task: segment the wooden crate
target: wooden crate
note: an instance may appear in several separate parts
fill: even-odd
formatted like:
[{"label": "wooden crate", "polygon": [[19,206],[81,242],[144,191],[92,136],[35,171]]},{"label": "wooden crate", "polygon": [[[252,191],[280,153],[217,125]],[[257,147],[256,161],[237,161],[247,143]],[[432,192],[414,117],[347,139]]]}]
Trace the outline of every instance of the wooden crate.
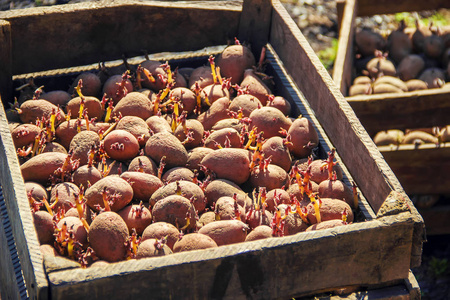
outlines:
[{"label": "wooden crate", "polygon": [[[400,184],[294,22],[278,0],[244,0],[246,1],[144,2],[97,2],[4,12],[0,13],[1,27],[0,59],[3,67],[0,71],[0,92],[6,103],[12,93],[12,76],[120,59],[124,53],[128,56],[139,55],[144,48],[148,53],[190,51],[210,46],[223,45],[237,37],[242,41],[249,41],[257,58],[264,44],[269,48],[268,55],[276,80],[282,83],[278,91],[280,95],[290,98],[299,111],[312,120],[321,137],[321,152],[335,146],[347,180],[355,180],[361,194],[360,210],[365,214],[366,221],[332,229],[190,252],[175,254],[165,257],[115,263],[105,267],[84,269],[75,268],[64,259],[43,257],[40,252],[16,155],[6,121],[4,109],[0,108],[0,183],[3,188],[7,212],[10,219],[28,293],[31,298],[47,299],[140,298],[146,297],[159,298],[283,298],[306,295],[348,286],[392,285],[408,278],[410,268],[420,265],[424,228],[423,220],[403,190]],[[404,211],[398,209],[403,203],[409,208]]]}]

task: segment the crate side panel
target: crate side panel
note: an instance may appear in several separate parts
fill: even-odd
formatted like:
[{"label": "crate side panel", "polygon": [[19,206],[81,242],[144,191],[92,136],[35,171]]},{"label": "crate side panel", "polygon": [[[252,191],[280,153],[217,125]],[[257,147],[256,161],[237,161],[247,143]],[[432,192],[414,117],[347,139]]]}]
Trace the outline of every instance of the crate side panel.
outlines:
[{"label": "crate side panel", "polygon": [[2,20],[0,20],[0,75],[0,94],[2,98],[8,99],[12,99],[12,52],[11,39],[11,27],[9,22]]},{"label": "crate side panel", "polygon": [[[175,254],[165,257],[119,263],[102,268],[80,269],[49,273],[53,298],[77,299],[82,295],[87,299],[93,299],[99,295],[113,299],[124,297],[142,297],[150,294],[154,298],[171,298],[176,299],[181,297],[230,299],[235,297],[282,298],[349,285],[367,285],[401,279],[408,276],[413,225],[409,214],[384,218],[381,220],[343,226],[332,229],[299,234],[283,238],[274,238],[205,250]],[[347,270],[345,276],[338,276],[343,270]]]},{"label": "crate side panel", "polygon": [[36,233],[34,227],[33,220],[25,190],[24,184],[11,135],[9,129],[4,110],[2,105],[0,105],[0,184],[2,187],[9,219],[14,220],[11,224],[12,232],[16,242],[17,250],[21,264],[28,292],[31,298],[35,298],[44,299],[48,297],[47,291],[48,283],[43,268],[43,263]]},{"label": "crate side panel", "polygon": [[7,20],[11,21],[13,56],[13,74],[20,74],[52,69],[81,65],[136,56],[146,53],[153,53],[167,51],[182,51],[197,50],[207,46],[225,44],[233,39],[237,34],[240,12],[236,9],[220,9],[218,5],[207,3],[201,7],[197,4],[189,6],[186,2],[185,6],[172,4],[129,3],[108,5],[104,7],[90,4],[76,6],[52,7],[41,8],[34,10],[24,11],[22,15],[10,16]]},{"label": "crate side panel", "polygon": [[347,100],[366,129],[370,134],[374,134],[379,131],[391,129],[399,129],[418,128],[448,125],[450,112],[450,90],[445,90],[434,89],[421,91],[391,94],[367,95],[348,97]]}]

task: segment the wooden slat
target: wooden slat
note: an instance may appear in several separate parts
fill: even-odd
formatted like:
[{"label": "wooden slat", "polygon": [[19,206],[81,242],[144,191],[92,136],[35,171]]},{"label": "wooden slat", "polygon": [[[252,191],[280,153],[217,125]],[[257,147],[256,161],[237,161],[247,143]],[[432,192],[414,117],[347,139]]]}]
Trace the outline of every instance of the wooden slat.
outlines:
[{"label": "wooden slat", "polygon": [[[19,74],[88,64],[119,59],[124,55],[130,57],[141,55],[145,52],[152,53],[168,51],[182,51],[197,50],[207,46],[226,44],[237,36],[241,5],[241,1],[219,1],[167,2],[148,1],[144,2],[130,1],[118,1],[116,2],[87,2],[78,4],[2,12],[0,18],[10,21],[13,32],[21,32],[12,37],[13,73]],[[31,53],[33,58],[29,60]]]},{"label": "wooden slat", "polygon": [[372,135],[379,131],[391,129],[402,129],[441,126],[447,126],[450,122],[450,90],[436,89],[404,93],[355,96],[346,98],[367,131]]},{"label": "wooden slat", "polygon": [[401,12],[409,12],[427,10],[436,10],[440,8],[450,8],[450,1],[446,0],[429,0],[425,1],[409,0],[400,0],[396,1],[388,0],[379,0],[375,1],[371,0],[358,0],[359,9],[358,12],[358,16],[371,16],[377,14],[391,14]]},{"label": "wooden slat", "polygon": [[385,159],[392,169],[408,194],[445,194],[450,193],[450,188],[448,182],[449,177],[448,175],[450,164],[450,143],[440,144],[439,147],[433,144],[426,144],[418,146],[411,145],[389,146],[378,147]]},{"label": "wooden slat", "polygon": [[48,298],[48,286],[45,274],[43,268],[43,262],[40,252],[38,239],[35,231],[24,184],[11,135],[9,129],[4,110],[2,104],[0,106],[0,183],[7,206],[8,217],[12,220],[11,227],[17,247],[17,251],[21,262],[27,288],[30,297],[34,299],[44,299]]},{"label": "wooden slat", "polygon": [[[113,299],[128,298],[142,298],[150,295],[154,298],[188,299],[209,298],[231,299],[238,298],[284,298],[303,295],[312,291],[335,288],[345,284],[360,283],[367,285],[399,279],[407,278],[409,270],[401,270],[409,263],[412,239],[412,220],[405,222],[410,214],[406,213],[377,220],[309,233],[303,233],[283,238],[276,238],[221,247],[212,249],[175,254],[164,257],[117,263],[103,268],[78,269],[49,273],[53,299],[93,299],[100,297]],[[346,276],[335,276],[344,272]],[[264,253],[260,252],[264,246]]]},{"label": "wooden slat", "polygon": [[345,0],[337,2],[339,21],[339,35],[338,48],[335,61],[333,68],[333,78],[343,95],[347,95],[347,91],[353,80],[353,42],[355,30],[355,20],[357,13],[357,9],[356,0]]},{"label": "wooden slat", "polygon": [[0,19],[0,66],[0,95],[7,99],[12,99],[12,75],[11,38],[11,27],[9,22]]}]

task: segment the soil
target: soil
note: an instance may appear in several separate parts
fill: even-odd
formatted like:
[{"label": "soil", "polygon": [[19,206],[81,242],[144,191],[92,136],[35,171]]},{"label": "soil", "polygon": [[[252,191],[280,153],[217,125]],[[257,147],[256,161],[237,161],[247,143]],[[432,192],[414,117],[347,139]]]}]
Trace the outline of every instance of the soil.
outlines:
[{"label": "soil", "polygon": [[[281,0],[293,19],[297,24],[317,54],[318,53],[333,46],[333,41],[338,38],[337,25],[337,17],[336,4],[335,0]],[[427,236],[428,241],[424,243],[422,265],[418,268],[412,270],[418,280],[422,295],[422,299],[427,300],[439,300],[450,299],[450,235],[444,235],[442,236]],[[87,0],[74,0],[70,1],[62,0],[37,0],[33,1],[27,0],[0,0],[0,10],[5,10],[32,7],[38,5],[51,5],[89,1]],[[373,28],[382,26],[382,24],[387,24],[385,29],[391,29],[393,21],[392,17],[386,16],[376,16],[357,21],[359,25]]]}]

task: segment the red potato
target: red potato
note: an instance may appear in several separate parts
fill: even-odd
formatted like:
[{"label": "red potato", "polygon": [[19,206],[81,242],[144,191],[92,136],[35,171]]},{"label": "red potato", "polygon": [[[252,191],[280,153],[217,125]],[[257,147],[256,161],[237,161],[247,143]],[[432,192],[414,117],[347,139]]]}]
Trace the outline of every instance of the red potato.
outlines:
[{"label": "red potato", "polygon": [[202,147],[197,147],[188,151],[188,159],[186,165],[186,167],[193,171],[195,170],[199,171],[200,169],[200,164],[202,159],[208,154],[213,152],[214,150],[210,148]]},{"label": "red potato", "polygon": [[[61,144],[64,148],[69,149],[70,144],[74,136],[80,132],[78,131],[84,131],[87,129],[85,119],[81,120],[80,124],[74,119],[70,119],[72,120],[62,122],[56,129],[56,141]],[[93,125],[89,125],[90,130],[94,131]]]},{"label": "red potato", "polygon": [[43,117],[50,121],[51,113],[59,114],[59,117],[55,121],[55,127],[65,119],[65,115],[62,109],[53,104],[48,101],[40,99],[42,100],[28,100],[24,102],[20,105],[19,114],[20,120],[24,123],[30,123],[34,124],[38,120],[42,120]]},{"label": "red potato", "polygon": [[[97,120],[102,120],[104,113],[100,100],[95,97],[89,96],[85,96],[83,100],[84,102],[83,107],[83,111],[86,110],[89,119],[94,118]],[[75,119],[79,118],[80,109],[82,101],[81,97],[75,97],[70,100],[65,108],[67,114],[70,114],[71,119]]]},{"label": "red potato", "polygon": [[262,146],[261,150],[265,158],[271,157],[271,164],[277,165],[283,169],[288,173],[291,168],[292,160],[286,139],[276,136],[270,138],[266,140]]},{"label": "red potato", "polygon": [[[302,206],[305,206],[310,203],[310,199],[309,198],[300,188],[298,183],[293,183],[292,185],[291,183],[287,191],[291,198],[294,197],[299,201]],[[318,192],[318,187],[319,185],[313,181],[309,181],[311,190],[314,193]]]},{"label": "red potato", "polygon": [[195,174],[190,169],[183,167],[176,167],[166,171],[161,178],[162,182],[169,183],[182,180],[187,181],[193,181]]},{"label": "red potato", "polygon": [[271,107],[264,107],[254,110],[249,116],[251,120],[250,128],[255,128],[256,126],[258,132],[263,132],[263,137],[266,139],[276,136],[281,136],[280,130],[281,131],[283,130],[288,131],[291,126],[292,122],[286,117],[278,109]]},{"label": "red potato", "polygon": [[55,90],[53,91],[47,92],[42,95],[38,98],[46,100],[53,104],[62,108],[64,108],[70,100],[71,99],[71,95],[65,91],[59,90]]},{"label": "red potato", "polygon": [[102,178],[102,174],[101,173],[96,167],[87,165],[85,165],[76,169],[72,175],[72,180],[75,185],[80,186],[87,188],[91,185],[96,183],[96,182]]},{"label": "red potato", "polygon": [[113,101],[113,105],[115,105],[127,94],[133,91],[133,86],[131,81],[122,75],[114,75],[109,77],[103,86],[103,93],[101,94],[106,94],[106,97],[111,99]]},{"label": "red potato", "polygon": [[130,163],[128,167],[128,171],[144,172],[145,173],[153,175],[158,175],[158,167],[154,161],[150,158],[147,156],[136,156]]},{"label": "red potato", "polygon": [[156,222],[147,226],[142,234],[141,242],[151,239],[152,240],[157,239],[166,238],[166,243],[169,248],[173,250],[174,243],[180,238],[180,233],[178,229],[173,225],[169,223],[165,222]]},{"label": "red potato", "polygon": [[386,46],[386,42],[384,38],[378,33],[371,30],[371,29],[364,28],[355,33],[355,41],[357,49],[363,56],[369,56],[373,55],[376,50],[383,50]]},{"label": "red potato", "polygon": [[135,205],[129,205],[123,208],[117,212],[122,218],[125,222],[127,226],[130,236],[133,232],[135,228],[137,235],[141,236],[144,231],[152,222],[152,217],[151,212],[147,208],[142,205],[138,205],[134,204]]},{"label": "red potato", "polygon": [[196,82],[200,88],[205,88],[205,87],[214,83],[213,77],[212,75],[210,66],[202,66],[193,70],[190,76],[188,85],[191,90],[195,89]]},{"label": "red potato", "polygon": [[199,229],[205,225],[212,222],[216,221],[216,217],[215,212],[211,211],[208,211],[201,214],[199,219],[197,223],[197,228]]},{"label": "red potato", "polygon": [[251,68],[255,65],[255,58],[252,53],[250,49],[242,45],[231,45],[226,48],[218,57],[216,61],[217,66],[220,67],[220,71],[223,77],[231,78],[231,84],[237,84],[243,81],[244,73],[245,70]]},{"label": "red potato", "polygon": [[45,198],[48,202],[48,193],[44,186],[35,182],[28,181],[30,182],[24,182],[25,185],[25,189],[28,197],[32,197],[35,200],[39,202],[43,201]]},{"label": "red potato", "polygon": [[252,203],[252,201],[242,189],[235,183],[229,180],[223,179],[217,179],[210,182],[207,186],[204,192],[207,199],[208,205],[212,206],[219,198],[225,196],[234,197],[236,194],[238,204],[247,209]]},{"label": "red potato", "polygon": [[182,124],[178,125],[173,134],[182,142],[186,149],[191,149],[197,147],[201,145],[203,141],[204,129],[202,124],[198,120],[194,119],[187,119],[184,125]]},{"label": "red potato", "polygon": [[163,182],[157,177],[153,175],[142,172],[130,171],[126,171],[121,174],[120,178],[124,179],[129,182],[133,190],[133,199],[147,202],[153,194],[156,191],[163,186]]},{"label": "red potato", "polygon": [[303,117],[296,119],[288,129],[288,133],[290,136],[292,145],[291,143],[288,146],[290,153],[299,158],[303,158],[309,156],[313,148],[317,146],[319,142],[318,135],[313,125],[307,118]]},{"label": "red potato", "polygon": [[416,78],[419,74],[424,68],[425,67],[425,63],[423,59],[418,55],[414,54],[409,54],[411,55],[406,56],[400,63],[397,68],[397,74],[403,81],[407,81]]},{"label": "red potato", "polygon": [[196,250],[212,248],[216,248],[218,247],[215,241],[210,237],[206,235],[199,233],[191,233],[185,235],[176,242],[173,248],[174,253],[181,252]]},{"label": "red potato", "polygon": [[280,204],[277,209],[281,214],[281,217],[287,216],[284,220],[284,224],[283,233],[282,233],[284,236],[293,235],[297,233],[305,231],[308,226],[302,219],[299,214],[295,213],[288,213],[289,209],[288,210],[288,205],[284,204]]},{"label": "red potato", "polygon": [[[311,164],[311,176],[310,180],[315,182],[318,184],[323,181],[329,179],[329,173],[328,169],[324,165],[325,161],[323,160],[314,160]],[[338,180],[342,180],[343,179],[343,175],[341,167],[337,164],[333,167],[333,171],[337,173],[336,174]]]},{"label": "red potato", "polygon": [[289,186],[289,175],[285,170],[278,166],[270,163],[267,167],[262,169],[257,165],[252,171],[249,180],[253,188],[257,189],[261,187],[265,187],[267,191],[278,188],[281,188]]},{"label": "red potato", "polygon": [[146,76],[142,76],[143,79],[142,86],[152,90],[156,93],[165,88],[167,84],[167,73],[164,68],[163,64],[158,61],[151,60],[147,60],[141,63],[141,67],[147,69],[151,74],[154,80],[153,82],[149,80]]},{"label": "red potato", "polygon": [[229,118],[228,111],[227,111],[231,103],[230,99],[224,97],[219,99],[212,103],[208,110],[199,115],[197,119],[199,121],[202,123],[205,130],[210,130],[218,121]]},{"label": "red potato", "polygon": [[163,256],[167,255],[172,254],[172,250],[166,245],[161,243],[160,244],[158,240],[147,240],[145,241],[140,243],[137,250],[136,255],[136,259],[139,259],[151,257]]},{"label": "red potato", "polygon": [[175,136],[170,133],[166,132],[160,132],[150,137],[145,146],[145,154],[155,161],[159,163],[164,156],[165,158],[166,168],[171,168],[179,166],[185,166],[188,158],[188,154],[187,151],[183,145]]},{"label": "red potato", "polygon": [[214,125],[211,129],[214,131],[226,128],[232,128],[238,131],[238,132],[242,132],[244,125],[242,121],[242,120],[231,118],[227,118],[229,119],[225,119],[221,120],[214,124]]},{"label": "red potato", "polygon": [[237,184],[241,184],[245,182],[249,178],[250,174],[250,152],[247,150],[235,148],[224,148],[222,149],[218,149],[211,153],[207,155],[202,159],[201,164],[211,171],[216,174],[217,178],[226,179],[230,180]]},{"label": "red potato", "polygon": [[146,122],[142,118],[135,116],[125,116],[119,120],[115,129],[118,130],[123,130],[127,131],[133,135],[138,141],[140,147],[144,146],[149,137],[150,137],[149,128]]},{"label": "red potato", "polygon": [[207,98],[209,103],[211,104],[215,102],[217,100],[223,97],[230,98],[230,94],[229,90],[224,87],[223,85],[219,84],[211,84],[209,85],[204,87],[202,92],[201,93],[202,99],[202,103],[205,104]]},{"label": "red potato", "polygon": [[74,94],[75,92],[75,86],[76,88],[80,80],[82,80],[81,91],[81,93],[85,96],[91,96],[98,97],[100,94],[102,88],[101,84],[102,84],[99,76],[98,75],[91,72],[84,72],[80,74],[74,79],[74,80],[69,90],[69,93]]},{"label": "red potato", "polygon": [[262,105],[266,105],[268,99],[268,95],[272,94],[271,90],[267,87],[265,83],[260,79],[253,69],[246,69],[244,73],[242,82],[240,83],[240,87],[246,89],[250,95],[252,95],[259,99]]},{"label": "red potato", "polygon": [[92,149],[97,149],[100,145],[100,137],[96,132],[92,131],[82,131],[75,135],[70,143],[69,147],[69,151],[72,152],[72,159],[78,159],[81,166],[87,164],[89,161],[89,154]]},{"label": "red potato", "polygon": [[232,111],[236,113],[242,112],[243,117],[249,117],[251,113],[255,110],[260,108],[264,106],[263,105],[259,99],[252,95],[248,94],[242,94],[244,95],[239,95],[232,99],[231,103],[228,110]]},{"label": "red potato", "polygon": [[43,145],[43,147],[41,153],[48,152],[59,152],[61,153],[68,154],[67,150],[60,144],[55,142],[48,142]]},{"label": "red potato", "polygon": [[115,106],[112,112],[112,116],[134,116],[142,118],[144,120],[146,120],[153,115],[153,105],[151,101],[144,95],[138,92],[130,92],[119,101]]},{"label": "red potato", "polygon": [[276,96],[272,99],[270,99],[268,100],[266,105],[272,107],[279,109],[285,116],[289,116],[291,113],[291,105],[288,100],[280,96]]},{"label": "red potato", "polygon": [[63,227],[63,225],[67,226],[68,231],[72,233],[73,235],[73,239],[82,245],[83,248],[87,248],[88,244],[88,238],[87,240],[88,235],[87,231],[79,217],[75,217],[69,216],[61,219],[56,225],[56,226],[60,231]]},{"label": "red potato", "polygon": [[[347,213],[347,222],[353,222],[354,216],[351,208],[345,201],[338,199],[325,198],[321,198],[318,202],[320,214],[321,221],[325,221],[333,219],[342,220],[342,218],[344,211]],[[318,222],[315,212],[314,204],[310,203],[307,207],[307,217],[310,224],[314,224]]]},{"label": "red potato", "polygon": [[241,221],[237,220],[224,220],[222,221],[217,221],[207,224],[200,229],[198,233],[204,234],[208,236],[214,240],[218,246],[227,245],[237,243],[244,242],[247,235],[247,231],[249,227]]},{"label": "red potato", "polygon": [[266,208],[269,212],[274,213],[276,208],[278,205],[283,204],[290,204],[291,202],[290,196],[288,192],[283,189],[276,188],[276,189],[269,190],[266,195],[266,202],[265,202],[267,206]]},{"label": "red potato", "polygon": [[253,230],[258,227],[264,225],[270,226],[272,221],[273,217],[272,213],[267,210],[262,211],[264,210],[261,209],[257,210],[253,210],[251,207],[249,211],[246,215],[246,218],[245,223],[249,226],[251,230]]},{"label": "red potato", "polygon": [[91,224],[89,229],[88,238],[90,245],[100,259],[110,262],[116,262],[125,259],[126,253],[127,251],[125,245],[129,235],[127,226],[125,222],[117,213],[108,211],[98,214]]},{"label": "red potato", "polygon": [[253,229],[247,236],[245,240],[246,242],[251,241],[259,240],[268,238],[273,237],[272,232],[273,234],[273,231],[271,227],[266,225],[260,225]]},{"label": "red potato", "polygon": [[167,120],[160,116],[152,116],[145,120],[149,128],[153,134],[159,133],[165,131],[171,133],[172,131],[171,127]]},{"label": "red potato", "polygon": [[154,222],[166,222],[170,223],[180,229],[189,230],[195,228],[196,224],[196,215],[194,207],[188,199],[180,195],[170,195],[156,202],[152,209],[152,213]]},{"label": "red potato", "polygon": [[53,237],[54,232],[53,221],[52,215],[46,211],[37,211],[33,213],[33,221],[35,229],[37,234],[38,240],[40,244],[53,244],[54,240],[54,235]]},{"label": "red potato", "polygon": [[179,87],[171,90],[170,95],[171,98],[179,100],[182,106],[182,111],[186,111],[188,115],[192,113],[197,105],[197,101],[195,93],[189,89],[184,87]]},{"label": "red potato", "polygon": [[56,152],[46,152],[33,157],[21,165],[20,168],[24,181],[31,181],[36,182],[40,184],[45,185],[50,181],[51,177],[55,175],[55,173],[58,169],[62,167],[67,157],[67,154]]},{"label": "red potato", "polygon": [[403,20],[401,22],[398,29],[392,32],[388,37],[388,45],[389,55],[396,63],[400,63],[402,59],[412,52],[412,42],[408,35],[404,31],[406,26]]},{"label": "red potato", "polygon": [[40,127],[33,124],[20,124],[12,130],[11,129],[11,134],[14,144],[14,145],[17,149],[19,148],[26,147],[30,145],[35,143],[35,139],[39,137],[39,134],[43,131]]},{"label": "red potato", "polygon": [[220,197],[215,203],[214,210],[216,220],[232,220],[237,219],[245,222],[246,218],[245,209],[236,202],[233,198],[228,196]]},{"label": "red potato", "polygon": [[345,201],[350,207],[354,208],[355,200],[354,202],[353,190],[343,182],[340,180],[325,180],[320,183],[318,189],[318,193],[319,197],[324,198],[328,198],[339,199]]},{"label": "red potato", "polygon": [[311,231],[324,229],[333,228],[339,226],[347,225],[348,223],[341,221],[343,220],[334,219],[333,220],[329,220],[314,224],[306,229],[306,231]]},{"label": "red potato", "polygon": [[130,132],[123,130],[118,129],[111,132],[104,138],[103,142],[105,151],[110,158],[121,161],[125,161],[130,160],[137,156],[140,148],[138,140]]},{"label": "red potato", "polygon": [[130,203],[133,198],[133,190],[130,184],[125,180],[117,176],[107,176],[98,181],[86,190],[85,193],[86,203],[92,210],[97,211],[101,208],[105,209],[104,198],[104,194],[113,202],[110,206],[112,211],[119,211],[129,203]]}]

